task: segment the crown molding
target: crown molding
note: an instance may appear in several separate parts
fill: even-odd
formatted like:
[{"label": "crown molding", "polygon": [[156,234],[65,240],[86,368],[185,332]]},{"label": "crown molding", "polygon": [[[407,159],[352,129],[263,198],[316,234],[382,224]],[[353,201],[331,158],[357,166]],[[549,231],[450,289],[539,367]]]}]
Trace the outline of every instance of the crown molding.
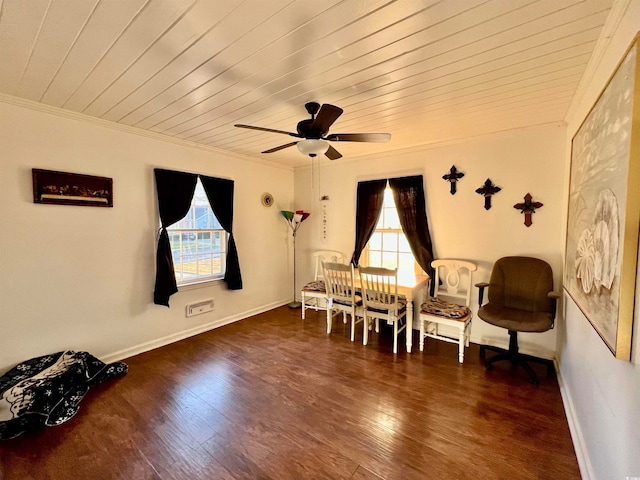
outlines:
[{"label": "crown molding", "polygon": [[[553,121],[504,129],[462,137],[455,137],[422,144],[417,144],[401,148],[387,150],[380,152],[340,159],[340,164],[353,163],[365,160],[368,162],[387,159],[390,155],[410,155],[419,154],[431,150],[435,150],[451,146],[458,145],[498,136],[511,135],[517,132],[541,128],[562,128],[567,126],[566,122],[562,121]],[[296,165],[294,170],[303,170],[312,168],[312,164]]]},{"label": "crown molding", "polygon": [[189,141],[115,122],[94,117],[81,113],[76,112],[18,97],[2,93],[0,93],[0,102],[70,119],[132,134],[189,148],[206,151],[215,154],[251,162],[270,167],[290,171],[294,170],[292,167],[281,164],[270,162],[260,159]]}]

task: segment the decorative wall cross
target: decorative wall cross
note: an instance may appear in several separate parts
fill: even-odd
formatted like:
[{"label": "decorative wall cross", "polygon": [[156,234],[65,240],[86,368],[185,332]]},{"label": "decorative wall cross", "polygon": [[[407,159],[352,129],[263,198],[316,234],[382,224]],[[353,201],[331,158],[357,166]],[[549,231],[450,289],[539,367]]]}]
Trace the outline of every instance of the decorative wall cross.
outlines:
[{"label": "decorative wall cross", "polygon": [[444,175],[442,178],[450,183],[450,192],[453,196],[456,192],[457,181],[466,174],[457,171],[456,167],[453,164],[452,166],[449,173]]},{"label": "decorative wall cross", "polygon": [[501,188],[494,185],[488,177],[484,184],[481,188],[476,189],[476,193],[483,195],[485,199],[484,206],[485,209],[488,210],[491,208],[491,196],[499,192]]},{"label": "decorative wall cross", "polygon": [[532,224],[532,214],[535,213],[535,209],[540,208],[544,205],[539,202],[534,202],[529,192],[524,197],[524,202],[515,204],[513,208],[521,210],[521,213],[525,213],[525,218],[524,222],[525,226],[530,227]]}]

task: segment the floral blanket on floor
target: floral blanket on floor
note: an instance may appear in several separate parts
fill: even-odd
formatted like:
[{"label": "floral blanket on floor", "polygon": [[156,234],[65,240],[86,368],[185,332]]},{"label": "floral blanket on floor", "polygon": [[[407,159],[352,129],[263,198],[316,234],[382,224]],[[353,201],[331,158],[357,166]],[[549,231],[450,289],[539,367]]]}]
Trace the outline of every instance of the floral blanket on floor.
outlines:
[{"label": "floral blanket on floor", "polygon": [[86,352],[65,351],[31,359],[17,365],[0,378],[0,439],[8,439],[47,426],[59,425],[73,417],[79,408],[79,403],[90,388],[106,380],[126,373],[129,367],[121,362],[106,364]]}]

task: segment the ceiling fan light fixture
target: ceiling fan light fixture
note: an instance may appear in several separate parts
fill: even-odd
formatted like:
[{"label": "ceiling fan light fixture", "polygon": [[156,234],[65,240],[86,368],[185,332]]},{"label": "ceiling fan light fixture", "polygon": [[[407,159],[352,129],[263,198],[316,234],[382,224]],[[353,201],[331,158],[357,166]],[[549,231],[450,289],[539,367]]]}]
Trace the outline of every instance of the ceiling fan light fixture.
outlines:
[{"label": "ceiling fan light fixture", "polygon": [[304,119],[297,123],[296,129],[297,133],[243,124],[237,124],[233,126],[254,130],[282,134],[297,138],[298,140],[263,151],[263,154],[273,153],[297,145],[298,150],[312,159],[320,155],[324,155],[330,160],[336,160],[343,157],[329,142],[377,142],[381,143],[390,141],[391,133],[352,133],[328,134],[331,127],[343,112],[342,108],[328,104],[320,105],[316,102],[308,102],[305,107],[312,118]]},{"label": "ceiling fan light fixture", "polygon": [[327,151],[329,147],[329,143],[323,140],[317,139],[305,139],[297,142],[297,147],[300,152],[311,157],[322,155]]}]

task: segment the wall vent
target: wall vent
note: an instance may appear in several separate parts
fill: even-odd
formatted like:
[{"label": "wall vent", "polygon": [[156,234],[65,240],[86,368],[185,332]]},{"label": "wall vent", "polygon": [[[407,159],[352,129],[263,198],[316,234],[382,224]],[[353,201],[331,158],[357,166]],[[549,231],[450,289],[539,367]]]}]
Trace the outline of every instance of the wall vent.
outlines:
[{"label": "wall vent", "polygon": [[206,313],[214,309],[214,301],[215,300],[211,299],[206,300],[191,304],[186,305],[186,317],[190,317],[201,314]]}]

